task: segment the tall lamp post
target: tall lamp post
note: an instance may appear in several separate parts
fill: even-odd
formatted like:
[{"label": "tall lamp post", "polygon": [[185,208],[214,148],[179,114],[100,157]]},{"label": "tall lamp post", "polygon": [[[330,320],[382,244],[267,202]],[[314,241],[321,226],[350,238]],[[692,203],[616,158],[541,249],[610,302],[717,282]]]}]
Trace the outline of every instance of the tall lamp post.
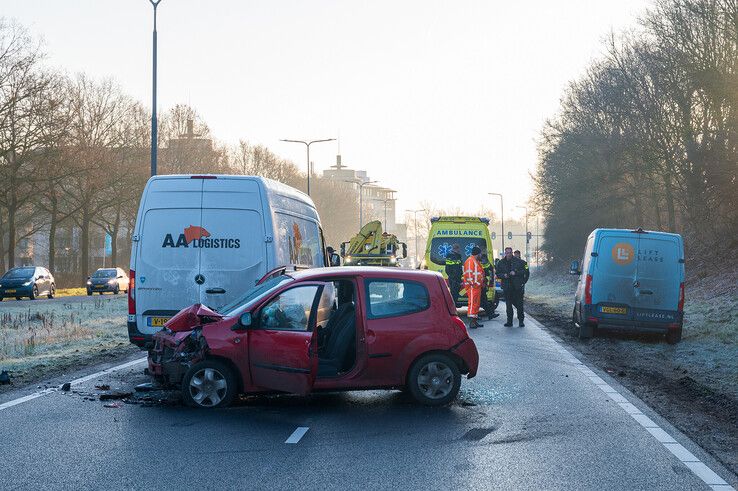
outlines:
[{"label": "tall lamp post", "polygon": [[311,173],[310,158],[310,145],[314,143],[334,141],[337,140],[334,138],[330,138],[328,139],[324,139],[308,141],[299,140],[283,139],[279,140],[283,142],[300,143],[306,145],[307,159],[307,194],[310,195],[310,177]]},{"label": "tall lamp post", "polygon": [[363,225],[363,188],[365,185],[377,183],[379,181],[368,181],[364,182],[353,180],[345,180],[344,182],[353,184],[357,184],[359,188],[360,207],[359,222],[359,230]]},{"label": "tall lamp post", "polygon": [[418,246],[418,240],[417,217],[417,213],[423,211],[427,211],[424,209],[419,209],[417,210],[404,210],[407,212],[413,213],[414,215],[414,219],[413,224],[414,222],[415,240],[415,250],[416,262],[419,263]]},{"label": "tall lamp post", "polygon": [[501,203],[501,225],[502,247],[503,251],[502,251],[504,254],[505,246],[505,242],[504,219],[504,207],[503,198],[502,194],[498,193],[491,193],[490,191],[489,195],[499,196]]},{"label": "tall lamp post", "polygon": [[526,229],[525,238],[525,251],[526,261],[530,262],[529,250],[528,229],[528,210],[527,206],[517,206],[517,208],[521,208],[525,210],[525,231]]},{"label": "tall lamp post", "polygon": [[157,125],[157,31],[156,26],[157,12],[157,8],[161,0],[149,0],[153,7],[154,18],[152,43],[153,47],[153,59],[152,82],[152,108],[151,131],[151,176],[155,176],[157,173],[158,130]]}]

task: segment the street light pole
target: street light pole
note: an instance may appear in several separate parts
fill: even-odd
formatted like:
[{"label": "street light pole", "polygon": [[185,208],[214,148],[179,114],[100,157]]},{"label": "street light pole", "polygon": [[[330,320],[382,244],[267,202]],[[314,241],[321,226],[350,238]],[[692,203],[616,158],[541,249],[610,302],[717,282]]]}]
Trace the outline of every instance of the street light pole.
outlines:
[{"label": "street light pole", "polygon": [[152,108],[151,131],[151,159],[150,163],[151,169],[151,176],[155,176],[157,173],[158,130],[157,125],[157,30],[156,26],[157,12],[157,8],[161,0],[149,0],[153,7],[154,18],[152,43],[153,51],[152,89]]},{"label": "street light pole", "polygon": [[410,212],[414,214],[414,221],[415,249],[416,263],[419,263],[418,244],[418,240],[417,217],[417,213],[421,211],[427,211],[424,209],[420,209],[416,210],[405,210],[406,212]]},{"label": "street light pole", "polygon": [[299,140],[283,139],[279,140],[285,142],[300,143],[306,145],[307,167],[307,191],[308,197],[310,194],[310,177],[311,173],[310,158],[310,145],[314,143],[333,141],[335,141],[335,138],[331,138],[327,139],[324,139],[308,141]]},{"label": "street light pole", "polygon": [[490,195],[499,196],[499,197],[501,201],[501,227],[502,227],[501,231],[502,235],[502,251],[504,255],[505,245],[505,241],[504,243],[505,238],[504,223],[504,207],[503,198],[502,194],[498,193],[487,193]]},{"label": "street light pole", "polygon": [[363,225],[363,186],[370,184],[376,183],[379,181],[368,181],[366,182],[346,180],[344,182],[352,183],[353,184],[357,184],[359,188],[359,196],[360,200],[359,207],[360,205],[359,224],[359,230]]}]

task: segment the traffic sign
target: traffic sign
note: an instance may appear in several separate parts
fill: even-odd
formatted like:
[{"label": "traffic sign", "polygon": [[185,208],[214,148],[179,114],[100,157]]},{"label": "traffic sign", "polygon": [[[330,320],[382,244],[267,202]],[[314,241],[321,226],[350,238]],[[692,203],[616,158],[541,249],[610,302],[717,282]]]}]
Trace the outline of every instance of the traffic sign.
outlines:
[{"label": "traffic sign", "polygon": [[513,237],[513,236],[512,232],[508,232],[507,237],[510,241]]}]

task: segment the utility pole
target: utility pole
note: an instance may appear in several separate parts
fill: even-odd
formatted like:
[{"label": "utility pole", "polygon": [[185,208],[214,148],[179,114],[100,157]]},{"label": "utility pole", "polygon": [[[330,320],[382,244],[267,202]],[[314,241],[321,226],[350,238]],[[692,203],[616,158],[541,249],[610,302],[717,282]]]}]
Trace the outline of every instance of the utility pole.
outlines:
[{"label": "utility pole", "polygon": [[308,197],[310,194],[310,180],[311,174],[310,151],[310,145],[314,143],[326,142],[331,141],[335,141],[335,138],[330,138],[328,139],[324,139],[308,141],[298,140],[284,139],[280,139],[280,141],[287,142],[304,144],[306,147],[307,160],[306,158],[307,166],[307,191]]},{"label": "utility pole", "polygon": [[152,82],[152,108],[151,131],[151,176],[155,176],[157,172],[158,129],[157,124],[157,29],[156,25],[157,15],[157,8],[161,0],[149,0],[153,7],[154,18],[152,43],[153,45],[153,59]]},{"label": "utility pole", "polygon": [[364,182],[358,181],[345,180],[344,182],[347,182],[353,184],[357,184],[359,188],[359,205],[360,209],[359,220],[359,230],[363,225],[363,188],[365,185],[377,183],[379,181],[368,181]]},{"label": "utility pole", "polygon": [[498,193],[487,193],[490,195],[499,196],[501,203],[501,225],[502,229],[501,230],[502,248],[502,252],[504,255],[505,245],[504,216],[504,207],[503,198],[502,194]]},{"label": "utility pole", "polygon": [[526,229],[525,236],[525,253],[526,261],[530,262],[529,250],[528,227],[528,210],[527,206],[517,206],[517,208],[521,208],[525,210],[525,231]]}]

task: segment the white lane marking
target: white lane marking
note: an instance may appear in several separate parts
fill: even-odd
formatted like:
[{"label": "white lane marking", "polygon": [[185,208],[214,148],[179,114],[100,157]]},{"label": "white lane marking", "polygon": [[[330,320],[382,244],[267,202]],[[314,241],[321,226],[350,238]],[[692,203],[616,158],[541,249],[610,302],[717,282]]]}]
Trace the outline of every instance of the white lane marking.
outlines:
[{"label": "white lane marking", "polygon": [[298,443],[301,439],[307,432],[309,429],[309,427],[297,427],[297,428],[284,443],[287,444],[294,444]]},{"label": "white lane marking", "polygon": [[543,329],[538,321],[534,320],[533,325],[555,346],[557,351],[570,363],[593,383],[604,392],[658,441],[698,477],[715,491],[737,491],[733,487],[679,443],[668,433],[647,416],[589,368],[558,343],[548,332]]},{"label": "white lane marking", "polygon": [[[116,372],[147,361],[147,357],[139,359],[106,369],[74,380],[70,382],[70,386],[75,386],[109,373]],[[25,396],[0,404],[0,411],[35,399],[59,390],[60,389],[55,387],[42,390],[29,395]]]}]

